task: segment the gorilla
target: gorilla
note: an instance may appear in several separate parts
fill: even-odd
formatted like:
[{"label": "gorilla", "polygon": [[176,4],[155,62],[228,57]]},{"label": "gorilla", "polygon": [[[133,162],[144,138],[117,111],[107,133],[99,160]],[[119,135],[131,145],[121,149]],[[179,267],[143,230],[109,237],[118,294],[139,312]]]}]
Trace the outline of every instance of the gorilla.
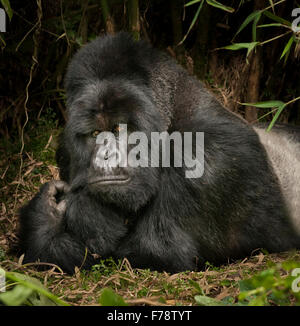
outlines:
[{"label": "gorilla", "polygon": [[[292,132],[274,129],[270,134],[259,127],[255,129],[221,106],[196,78],[190,75],[172,59],[152,47],[144,41],[135,41],[126,33],[122,32],[115,35],[100,37],[81,48],[70,62],[65,79],[68,118],[56,155],[61,180],[46,183],[29,203],[22,208],[20,214],[20,248],[25,255],[24,262],[40,261],[56,264],[69,273],[74,273],[74,267],[89,268],[100,258],[112,257],[116,259],[127,258],[134,267],[171,272],[202,269],[207,261],[216,265],[250,255],[254,250],[263,248],[270,252],[278,252],[300,247],[300,195],[299,191],[300,169],[299,130]],[[185,164],[175,165],[173,161],[177,147],[170,145],[170,166],[149,166],[109,165],[112,155],[122,161],[122,156],[135,148],[131,143],[125,151],[120,140],[120,126],[126,126],[129,135],[138,131],[150,139],[152,133],[175,132],[181,134],[202,132],[204,136],[203,162],[195,156],[199,145],[192,143],[192,158],[200,164],[203,170],[200,177],[186,177],[187,170],[192,170]],[[145,144],[141,140],[140,152],[136,150],[136,159],[146,149],[151,152],[151,142]],[[102,142],[97,137],[104,132],[116,136],[114,142],[108,138]],[[159,150],[160,159],[164,152],[163,148]]]}]

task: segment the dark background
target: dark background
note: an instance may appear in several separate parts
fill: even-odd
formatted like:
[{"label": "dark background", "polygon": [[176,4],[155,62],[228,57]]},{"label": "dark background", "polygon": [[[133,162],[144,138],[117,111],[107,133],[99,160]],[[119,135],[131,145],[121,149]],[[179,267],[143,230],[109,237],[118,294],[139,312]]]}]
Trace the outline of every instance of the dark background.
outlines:
[{"label": "dark background", "polygon": [[[235,9],[233,14],[205,3],[195,24],[182,44],[178,44],[186,34],[198,9],[199,3],[186,7],[187,0],[127,0],[87,0],[77,1],[43,0],[41,8],[38,7],[39,0],[11,0],[10,4],[13,11],[13,16],[7,27],[7,33],[1,33],[0,86],[0,134],[6,138],[19,137],[25,121],[33,122],[44,115],[54,117],[58,125],[63,125],[66,118],[63,79],[69,59],[80,46],[99,35],[125,30],[132,32],[135,38],[148,39],[153,45],[166,51],[200,79],[204,81],[226,107],[240,114],[249,121],[254,121],[271,110],[242,106],[239,102],[252,102],[271,100],[291,101],[300,94],[298,47],[295,41],[286,62],[280,60],[280,56],[291,34],[268,43],[260,47],[248,57],[249,64],[246,63],[246,50],[232,51],[216,49],[231,44],[235,34],[248,16],[256,10],[268,7],[272,2],[268,0],[234,0],[221,2]],[[286,107],[277,121],[300,125],[300,100]],[[298,7],[297,1],[288,0],[267,11],[292,22],[291,12],[293,8]],[[266,41],[287,31],[279,26],[268,28],[258,28],[257,37],[258,41]],[[251,42],[252,36],[251,23],[234,39],[234,43]],[[264,16],[258,24],[275,23]],[[271,121],[273,114],[267,116],[263,121]]]}]

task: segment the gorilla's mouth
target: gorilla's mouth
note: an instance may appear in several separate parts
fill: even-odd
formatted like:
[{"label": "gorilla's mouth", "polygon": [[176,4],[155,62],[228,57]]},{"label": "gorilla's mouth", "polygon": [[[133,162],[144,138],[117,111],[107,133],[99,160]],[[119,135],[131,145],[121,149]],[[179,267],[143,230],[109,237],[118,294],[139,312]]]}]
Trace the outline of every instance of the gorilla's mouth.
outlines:
[{"label": "gorilla's mouth", "polygon": [[115,185],[126,184],[130,181],[130,177],[127,175],[113,175],[109,176],[103,176],[90,179],[88,183],[91,185],[92,184],[111,185]]}]

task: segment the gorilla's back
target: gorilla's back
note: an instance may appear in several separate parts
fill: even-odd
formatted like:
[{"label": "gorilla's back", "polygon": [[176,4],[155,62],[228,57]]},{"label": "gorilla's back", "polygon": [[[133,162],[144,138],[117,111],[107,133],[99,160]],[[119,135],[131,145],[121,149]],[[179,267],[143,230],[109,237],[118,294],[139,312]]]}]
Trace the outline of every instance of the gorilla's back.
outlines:
[{"label": "gorilla's back", "polygon": [[300,233],[300,169],[300,128],[281,125],[276,125],[270,132],[266,132],[266,129],[262,126],[254,128],[266,150],[274,170],[279,180],[281,188],[285,198],[294,224],[299,233]]}]

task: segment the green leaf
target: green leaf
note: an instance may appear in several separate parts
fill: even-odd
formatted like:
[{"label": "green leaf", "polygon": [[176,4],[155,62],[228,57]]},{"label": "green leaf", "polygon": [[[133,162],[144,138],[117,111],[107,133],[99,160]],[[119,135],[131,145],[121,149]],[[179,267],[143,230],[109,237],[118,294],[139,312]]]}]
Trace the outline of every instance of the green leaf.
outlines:
[{"label": "green leaf", "polygon": [[196,297],[195,295],[195,300],[198,305],[205,306],[225,306],[225,304],[215,299],[202,295],[197,295]]},{"label": "green leaf", "polygon": [[196,289],[199,294],[203,295],[204,293],[198,282],[195,281],[191,279],[188,279],[189,282],[191,286],[192,286]]},{"label": "green leaf", "polygon": [[261,16],[261,11],[260,14],[255,17],[253,22],[252,29],[252,34],[253,42],[255,42],[257,37],[257,32],[256,32],[258,21],[259,21]]},{"label": "green leaf", "polygon": [[249,43],[234,43],[234,44],[223,47],[225,49],[233,50],[248,49],[253,48],[258,44],[260,43],[258,42],[251,42]]},{"label": "green leaf", "polygon": [[272,7],[272,11],[274,12],[275,11],[274,2],[271,0],[269,0],[269,2]]},{"label": "green leaf", "polygon": [[[194,4],[199,3],[199,6],[191,23],[187,32],[183,38],[179,43],[178,45],[181,45],[185,40],[189,34],[191,30],[195,24],[199,16],[201,10],[204,4],[205,0],[194,0],[189,2],[184,6],[186,7]],[[224,10],[228,12],[234,12],[234,9],[230,7],[226,6],[225,6],[217,1],[213,0],[207,0],[206,1],[208,4],[217,8]]]},{"label": "green leaf", "polygon": [[250,301],[248,305],[251,306],[264,306],[268,305],[267,298],[266,299],[266,294],[263,294],[263,295],[255,297],[254,299]]},{"label": "green leaf", "polygon": [[289,260],[282,262],[282,268],[287,271],[290,271],[297,268],[300,268],[300,262],[297,262],[292,260]]},{"label": "green leaf", "polygon": [[[252,290],[240,292],[238,296],[239,301],[243,301],[247,299],[249,300],[254,299],[258,296],[262,295],[265,291],[265,288],[262,286],[255,288]],[[252,279],[248,280],[253,283],[253,281]]]},{"label": "green leaf", "polygon": [[234,43],[234,44],[223,47],[222,49],[233,50],[247,49],[247,58],[249,55],[253,50],[259,43],[260,42],[252,42],[250,43]]},{"label": "green leaf", "polygon": [[287,26],[291,26],[291,22],[288,21],[280,17],[275,15],[272,13],[268,11],[264,11],[263,13],[269,18],[276,22],[283,24]]},{"label": "green leaf", "polygon": [[244,280],[242,280],[238,282],[240,292],[244,292],[249,291],[254,289],[254,287],[251,281],[252,280],[246,279]]},{"label": "green leaf", "polygon": [[112,289],[108,288],[104,288],[101,293],[99,300],[99,303],[103,306],[128,306],[128,305],[121,296],[115,293]]},{"label": "green leaf", "polygon": [[13,15],[13,13],[12,9],[10,5],[10,1],[8,0],[1,0],[1,3],[5,10],[9,18],[9,20],[11,20]]},{"label": "green leaf", "polygon": [[227,6],[226,6],[219,2],[214,0],[206,0],[207,4],[208,4],[212,6],[223,10],[230,13],[232,13],[236,10],[234,8]]},{"label": "green leaf", "polygon": [[270,124],[267,129],[267,131],[270,131],[277,120],[279,116],[285,107],[287,105],[284,102],[276,100],[272,100],[272,101],[259,102],[255,103],[241,103],[242,105],[258,107],[259,108],[276,108],[277,110],[277,111],[272,120]]},{"label": "green leaf", "polygon": [[[11,279],[11,276],[18,278],[19,281],[17,285],[12,288],[13,283],[8,283],[7,287],[6,292],[0,294],[0,299],[5,305],[14,306],[24,305],[43,306],[52,306],[56,304],[54,302],[44,295],[33,289],[31,285],[34,284],[34,286],[45,289],[39,280],[36,279],[29,276],[18,273],[5,273],[2,269],[2,273],[4,272],[7,279]],[[23,284],[20,284],[20,280],[23,281]]]},{"label": "green leaf", "polygon": [[280,60],[286,55],[288,56],[290,52],[292,44],[293,44],[294,38],[294,34],[289,40],[286,45],[281,55]]},{"label": "green leaf", "polygon": [[252,13],[245,19],[245,20],[241,25],[240,27],[234,36],[234,38],[250,23],[256,19],[257,16],[258,18],[257,22],[261,16],[262,12],[260,11],[256,11]]},{"label": "green leaf", "polygon": [[188,2],[190,3],[185,4],[185,7],[198,3],[204,0],[194,0],[192,1]]},{"label": "green leaf", "polygon": [[[55,306],[56,304],[46,296],[35,290],[36,291],[32,291],[32,294],[28,297],[27,301],[32,305],[37,306]],[[21,279],[27,282],[24,287],[27,287],[32,290],[31,284],[45,291],[47,291],[47,290],[38,279],[31,277],[30,276],[18,273],[12,273],[14,274]]]},{"label": "green leaf", "polygon": [[18,306],[23,304],[31,294],[32,294],[33,290],[22,285],[16,285],[12,290],[5,292],[1,293],[0,296],[0,301],[2,301],[5,305],[10,306]]},{"label": "green leaf", "polygon": [[201,3],[200,3],[195,15],[189,28],[187,32],[183,38],[179,43],[178,45],[181,45],[185,40],[189,34],[191,30],[196,22],[199,16],[199,15],[204,3],[204,0],[201,0]]},{"label": "green leaf", "polygon": [[284,103],[279,107],[278,108],[278,109],[272,120],[267,129],[267,132],[270,131],[277,120],[279,116],[285,107],[287,105]]},{"label": "green leaf", "polygon": [[278,108],[285,104],[284,102],[276,100],[273,100],[269,101],[260,102],[252,103],[240,103],[243,105],[248,106],[252,106],[260,108],[274,108],[274,107]]},{"label": "green leaf", "polygon": [[6,43],[4,39],[0,36],[0,41],[1,45],[0,45],[2,49],[6,46]]},{"label": "green leaf", "polygon": [[269,24],[265,24],[256,26],[259,28],[274,27],[280,27],[287,26],[279,23],[271,23]]}]

